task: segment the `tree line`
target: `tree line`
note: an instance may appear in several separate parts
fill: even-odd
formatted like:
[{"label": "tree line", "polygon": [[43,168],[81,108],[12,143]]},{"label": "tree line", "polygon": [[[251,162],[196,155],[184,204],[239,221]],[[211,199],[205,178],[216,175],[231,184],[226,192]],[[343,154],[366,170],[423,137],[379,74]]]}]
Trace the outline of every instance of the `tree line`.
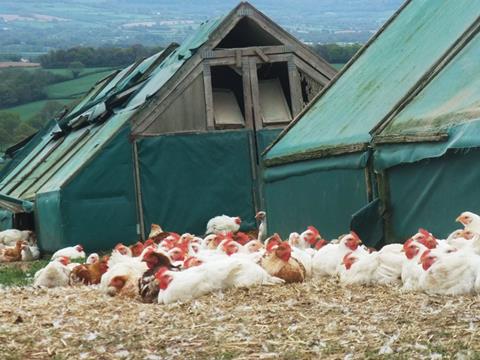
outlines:
[{"label": "tree line", "polygon": [[38,59],[43,68],[64,68],[69,67],[74,63],[78,66],[79,63],[86,67],[116,67],[128,65],[140,59],[150,56],[157,52],[161,51],[162,47],[146,47],[142,45],[134,45],[126,48],[112,47],[103,47],[97,48],[80,46],[64,50],[53,50],[44,55],[40,56]]},{"label": "tree line", "polygon": [[68,80],[68,77],[41,70],[28,71],[28,70],[13,68],[0,69],[0,109],[14,106],[34,101],[45,99],[47,96],[45,90],[46,86],[54,83]]},{"label": "tree line", "polygon": [[332,64],[343,64],[348,62],[362,46],[361,44],[347,44],[343,45],[332,43],[334,44],[318,44],[312,47],[316,52],[328,62]]},{"label": "tree line", "polygon": [[[64,106],[60,103],[56,101],[48,101],[44,106],[39,113],[35,115],[26,121],[22,121],[19,115],[16,113],[4,111],[0,112],[0,151],[4,151],[9,147],[19,142],[33,134],[44,126],[49,121],[57,116],[59,112],[63,110]],[[69,106],[70,109],[74,104],[73,102]]]}]

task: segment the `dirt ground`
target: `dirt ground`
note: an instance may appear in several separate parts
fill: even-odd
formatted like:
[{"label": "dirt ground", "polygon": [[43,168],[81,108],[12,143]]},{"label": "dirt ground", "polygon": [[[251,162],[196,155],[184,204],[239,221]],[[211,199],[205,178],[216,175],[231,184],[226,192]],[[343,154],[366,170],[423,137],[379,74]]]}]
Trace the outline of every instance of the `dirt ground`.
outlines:
[{"label": "dirt ground", "polygon": [[20,288],[0,288],[0,353],[2,359],[255,359],[340,359],[389,357],[410,359],[414,358],[441,359],[451,358],[466,359],[480,357],[480,304],[476,296],[444,297],[421,294],[402,294],[396,288],[376,287],[358,287],[342,288],[334,279],[309,281],[303,284],[230,290],[206,296],[189,303],[164,306],[156,304],[145,304],[129,299],[109,298],[92,287],[46,289]]}]

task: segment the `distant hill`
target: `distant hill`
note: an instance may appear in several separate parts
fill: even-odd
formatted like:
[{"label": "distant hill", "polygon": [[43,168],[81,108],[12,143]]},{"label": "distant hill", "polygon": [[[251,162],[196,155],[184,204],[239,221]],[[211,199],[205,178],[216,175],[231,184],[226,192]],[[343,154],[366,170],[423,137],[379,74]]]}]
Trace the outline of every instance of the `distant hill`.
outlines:
[{"label": "distant hill", "polygon": [[[182,0],[105,0],[101,1],[83,0],[25,0],[21,1],[3,0],[0,4],[0,55],[15,53],[29,54],[43,52],[53,48],[66,48],[79,45],[99,46],[107,44],[118,45],[127,45],[138,43],[149,46],[154,45],[164,45],[171,41],[180,41],[205,19],[225,14],[237,4],[237,0],[206,0],[202,1]],[[365,42],[401,4],[403,0],[251,0],[253,4],[296,36],[307,42]]]}]

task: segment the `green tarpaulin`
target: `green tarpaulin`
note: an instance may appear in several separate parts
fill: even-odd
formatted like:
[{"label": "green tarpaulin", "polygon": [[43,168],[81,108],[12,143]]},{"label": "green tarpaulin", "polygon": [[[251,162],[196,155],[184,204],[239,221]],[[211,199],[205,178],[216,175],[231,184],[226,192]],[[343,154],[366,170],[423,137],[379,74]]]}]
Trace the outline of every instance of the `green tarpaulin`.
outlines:
[{"label": "green tarpaulin", "polygon": [[145,227],[148,229],[152,223],[157,223],[167,230],[179,232],[193,232],[197,234],[203,234],[209,219],[217,215],[239,216],[244,220],[243,228],[254,227],[254,217],[252,167],[250,157],[250,131],[243,130],[237,131],[207,133],[183,135],[179,134],[140,139],[138,143],[140,178]]},{"label": "green tarpaulin", "polygon": [[392,232],[389,236],[389,242],[402,241],[416,233],[419,227],[426,228],[440,238],[444,238],[455,229],[462,228],[461,224],[455,223],[456,217],[463,211],[472,211],[480,214],[480,172],[475,170],[475,165],[480,158],[480,150],[476,149],[451,151],[440,158],[428,159],[412,164],[405,164],[391,168],[387,171],[389,182],[391,204],[390,208],[392,223]]},{"label": "green tarpaulin", "polygon": [[46,251],[53,251],[61,247],[78,244],[82,244],[87,251],[93,251],[110,248],[120,242],[128,244],[135,242],[138,238],[137,229],[132,146],[128,140],[130,127],[124,126],[107,141],[103,143],[102,150],[76,170],[74,177],[64,178],[64,182],[58,190],[39,193],[35,200],[36,227],[39,234],[41,248]]},{"label": "green tarpaulin", "polygon": [[[336,237],[350,229],[351,215],[368,203],[365,181],[365,173],[363,169],[352,168],[348,169],[328,168],[326,164],[322,164],[323,160],[310,161],[306,169],[306,163],[291,164],[267,169],[265,175],[266,182],[264,186],[266,207],[268,219],[268,233],[279,232],[283,237],[294,231],[303,231],[307,226],[312,225],[316,226],[324,237],[329,238]],[[358,161],[362,156],[356,155]]]}]

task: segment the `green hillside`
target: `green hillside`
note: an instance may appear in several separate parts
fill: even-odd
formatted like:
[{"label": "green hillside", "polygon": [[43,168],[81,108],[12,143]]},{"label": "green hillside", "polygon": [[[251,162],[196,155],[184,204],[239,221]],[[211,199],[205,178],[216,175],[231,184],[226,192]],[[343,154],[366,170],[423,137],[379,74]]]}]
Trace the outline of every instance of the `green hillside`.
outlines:
[{"label": "green hillside", "polygon": [[[110,74],[114,69],[106,67],[97,67],[93,68],[85,68],[81,70],[77,78],[73,80],[73,75],[71,70],[67,68],[51,69],[41,69],[57,75],[61,75],[72,79],[54,84],[45,87],[47,98],[39,101],[35,101],[12,107],[2,109],[0,112],[11,112],[19,115],[22,120],[27,120],[38,114],[49,101],[54,101],[66,105],[77,99],[82,97],[96,82]],[[29,71],[39,70],[37,69],[27,69]]]},{"label": "green hillside", "polygon": [[[1,110],[0,112],[8,112],[18,114],[22,120],[27,120],[39,113],[42,109],[48,102],[53,100],[42,100],[38,101],[32,102],[29,103],[13,107]],[[73,101],[73,99],[55,99],[54,101],[61,103],[66,105]]]},{"label": "green hillside", "polygon": [[88,91],[96,82],[105,77],[109,75],[113,71],[111,69],[104,71],[91,73],[85,72],[86,75],[80,77],[76,79],[71,80],[50,85],[46,87],[46,91],[49,99],[63,99],[67,98],[74,99],[80,97]]}]

